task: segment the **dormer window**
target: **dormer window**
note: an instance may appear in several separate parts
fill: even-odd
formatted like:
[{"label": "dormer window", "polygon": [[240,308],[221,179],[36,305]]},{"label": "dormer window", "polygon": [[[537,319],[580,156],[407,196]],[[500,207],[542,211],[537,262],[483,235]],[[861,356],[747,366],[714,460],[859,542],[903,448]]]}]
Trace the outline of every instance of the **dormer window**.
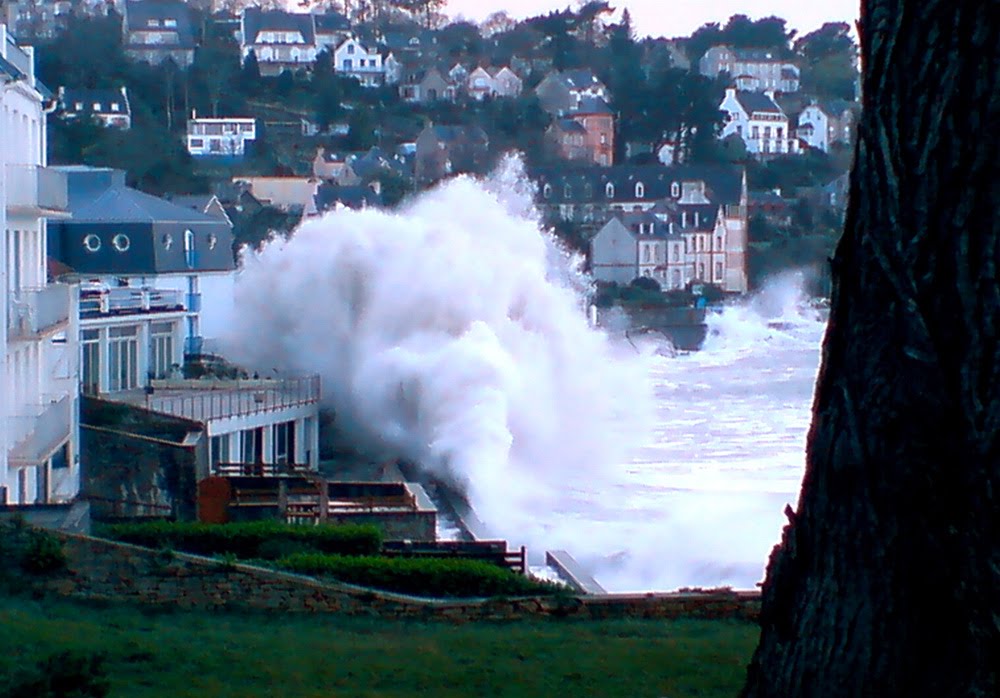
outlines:
[{"label": "dormer window", "polygon": [[92,110],[95,112],[100,112],[101,110],[101,104],[102,103],[96,102],[92,104]]},{"label": "dormer window", "polygon": [[155,28],[157,28],[161,25],[159,19],[149,19],[147,23],[147,26]]},{"label": "dormer window", "polygon": [[118,103],[111,103],[110,108],[111,112],[118,112],[120,111],[120,107]]},{"label": "dormer window", "polygon": [[679,183],[673,182],[671,185],[671,196],[674,198],[679,198],[681,191]]},{"label": "dormer window", "polygon": [[614,197],[615,193],[615,189],[613,183],[608,183],[605,188],[606,196],[609,199]]},{"label": "dormer window", "polygon": [[81,102],[75,102],[74,106],[74,110],[79,112],[83,110],[84,106],[85,105]]},{"label": "dormer window", "polygon": [[177,25],[177,20],[175,19],[165,19],[164,22],[164,26],[168,28],[175,28]]},{"label": "dormer window", "polygon": [[635,196],[638,200],[644,198],[645,192],[645,188],[643,182],[637,182],[635,186]]},{"label": "dormer window", "polygon": [[189,268],[193,268],[195,265],[195,237],[193,232],[189,229],[184,232],[184,245],[185,263]]},{"label": "dormer window", "polygon": [[543,198],[547,199],[551,198],[552,192],[552,188],[550,184],[546,183],[543,187]]}]

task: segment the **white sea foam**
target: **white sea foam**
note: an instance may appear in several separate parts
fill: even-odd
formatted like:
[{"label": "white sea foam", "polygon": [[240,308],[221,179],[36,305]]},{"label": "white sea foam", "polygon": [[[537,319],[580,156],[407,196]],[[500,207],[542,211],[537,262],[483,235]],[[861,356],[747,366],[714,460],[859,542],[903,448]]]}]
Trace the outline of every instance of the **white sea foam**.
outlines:
[{"label": "white sea foam", "polygon": [[539,554],[546,549],[567,548],[610,590],[641,590],[725,584],[748,588],[760,579],[767,553],[780,534],[783,506],[796,499],[822,323],[802,305],[797,280],[784,278],[750,301],[712,315],[705,351],[673,357],[664,344],[647,338],[617,344],[587,326],[579,295],[587,285],[575,261],[538,228],[531,189],[515,161],[484,182],[459,177],[412,202],[397,213],[339,211],[303,225],[290,241],[275,241],[247,262],[237,290],[242,315],[228,344],[238,358],[254,365],[321,373],[326,401],[336,409],[340,424],[371,450],[410,459],[464,489],[481,519],[498,534]]}]

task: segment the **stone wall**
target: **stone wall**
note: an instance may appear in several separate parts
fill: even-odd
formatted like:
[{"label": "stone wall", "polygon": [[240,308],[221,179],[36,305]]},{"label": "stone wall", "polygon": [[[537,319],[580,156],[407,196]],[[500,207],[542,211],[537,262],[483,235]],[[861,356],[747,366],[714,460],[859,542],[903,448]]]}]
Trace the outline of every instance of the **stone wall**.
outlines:
[{"label": "stone wall", "polygon": [[682,617],[755,619],[759,611],[759,593],[723,591],[646,594],[477,599],[467,600],[429,600],[342,584],[321,582],[307,577],[185,554],[151,550],[132,545],[60,532],[70,571],[41,582],[45,589],[59,595],[81,599],[124,601],[189,609],[249,609],[291,612],[335,612],[396,618],[441,619],[456,621],[487,620],[511,620],[535,617],[612,618],[675,618]]}]

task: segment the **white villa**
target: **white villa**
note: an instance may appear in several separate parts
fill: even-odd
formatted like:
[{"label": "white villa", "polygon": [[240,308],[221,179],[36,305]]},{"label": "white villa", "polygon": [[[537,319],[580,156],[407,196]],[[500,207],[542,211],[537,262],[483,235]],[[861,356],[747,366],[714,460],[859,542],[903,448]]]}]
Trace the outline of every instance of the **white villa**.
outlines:
[{"label": "white villa", "polygon": [[800,153],[799,142],[790,129],[788,117],[774,100],[774,91],[761,92],[739,91],[731,86],[727,90],[719,109],[727,114],[725,123],[719,137],[723,139],[734,134],[741,137],[748,151],[760,158],[777,155]]},{"label": "white villa", "polygon": [[334,70],[348,77],[356,78],[364,87],[375,87],[385,83],[385,69],[382,56],[377,49],[369,49],[357,39],[353,37],[348,37],[334,51]]},{"label": "white villa", "polygon": [[256,118],[246,117],[200,118],[195,113],[187,123],[186,148],[193,157],[223,157],[240,158],[245,155],[247,142],[256,141]]},{"label": "white villa", "polygon": [[0,289],[0,307],[4,329],[0,336],[0,504],[27,505],[70,502],[80,490],[78,382],[79,335],[75,289],[69,285],[47,282],[47,221],[67,216],[67,189],[65,176],[46,167],[46,114],[53,95],[35,78],[33,49],[19,47],[0,23],[0,230],[4,236],[0,249],[0,271],[4,272]]}]

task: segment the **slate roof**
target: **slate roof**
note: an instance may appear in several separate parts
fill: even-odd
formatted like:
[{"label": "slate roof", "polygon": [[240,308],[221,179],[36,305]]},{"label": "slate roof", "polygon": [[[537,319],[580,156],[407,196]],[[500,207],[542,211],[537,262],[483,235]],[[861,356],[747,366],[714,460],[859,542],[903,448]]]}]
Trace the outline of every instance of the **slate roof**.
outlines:
[{"label": "slate roof", "polygon": [[301,13],[293,13],[277,10],[262,11],[259,7],[249,7],[244,10],[243,19],[244,45],[256,43],[257,35],[262,31],[300,32],[306,44],[315,44],[315,27],[312,15]]},{"label": "slate roof", "polygon": [[463,140],[478,140],[484,142],[488,142],[488,137],[481,127],[475,126],[471,127],[463,126],[433,126],[431,128],[434,135],[439,141],[446,142],[455,142]]},{"label": "slate roof", "polygon": [[[569,169],[564,166],[535,168],[528,173],[539,185],[540,193],[544,184],[552,184],[552,196],[540,203],[560,204],[609,204],[635,201],[635,184],[642,181],[645,191],[643,200],[650,201],[671,198],[672,184],[687,181],[704,181],[706,186],[706,196],[714,205],[739,203],[742,190],[743,170],[737,167],[700,165],[620,165],[609,167],[597,166]],[[606,194],[606,186],[609,182],[614,188],[614,195],[609,198]],[[565,196],[565,185],[570,186],[570,197]]]},{"label": "slate roof", "polygon": [[572,111],[573,113],[586,114],[612,114],[613,112],[610,107],[604,99],[599,97],[583,97],[578,104]]},{"label": "slate roof", "polygon": [[584,69],[577,69],[575,70],[565,70],[560,73],[561,77],[571,89],[575,89],[584,90],[593,87],[604,86],[592,71]]},{"label": "slate roof", "polygon": [[747,113],[762,112],[783,114],[781,108],[769,97],[763,93],[759,92],[743,91],[737,91],[736,96],[738,101]]},{"label": "slate roof", "polygon": [[381,207],[383,202],[381,196],[377,194],[368,187],[363,185],[343,186],[330,183],[324,183],[319,188],[314,198],[317,211],[324,212],[333,209],[339,203],[351,209],[359,209],[369,207]]},{"label": "slate roof", "polygon": [[[126,4],[126,20],[128,32],[145,31],[174,31],[178,36],[178,44],[161,44],[141,45],[145,48],[160,48],[164,49],[183,48],[193,48],[195,44],[195,35],[189,6],[180,0],[129,0]],[[177,23],[176,27],[163,27],[163,19],[173,19]],[[160,26],[152,28],[149,24],[149,20],[159,20]]]},{"label": "slate roof", "polygon": [[328,33],[351,30],[350,20],[344,15],[338,12],[332,11],[326,13],[313,15],[315,24],[315,31],[318,33]]},{"label": "slate roof", "polygon": [[575,133],[586,134],[586,129],[578,122],[569,118],[563,118],[555,121],[554,123],[555,127],[567,133]]},{"label": "slate roof", "polygon": [[[120,90],[106,89],[61,88],[60,101],[62,111],[77,114],[91,114],[111,116],[128,116],[132,113],[126,96]],[[111,106],[114,102],[119,105],[119,111],[112,111]],[[83,108],[79,111],[75,107],[76,103],[81,103]],[[93,104],[99,104],[100,110],[94,110]]]}]

